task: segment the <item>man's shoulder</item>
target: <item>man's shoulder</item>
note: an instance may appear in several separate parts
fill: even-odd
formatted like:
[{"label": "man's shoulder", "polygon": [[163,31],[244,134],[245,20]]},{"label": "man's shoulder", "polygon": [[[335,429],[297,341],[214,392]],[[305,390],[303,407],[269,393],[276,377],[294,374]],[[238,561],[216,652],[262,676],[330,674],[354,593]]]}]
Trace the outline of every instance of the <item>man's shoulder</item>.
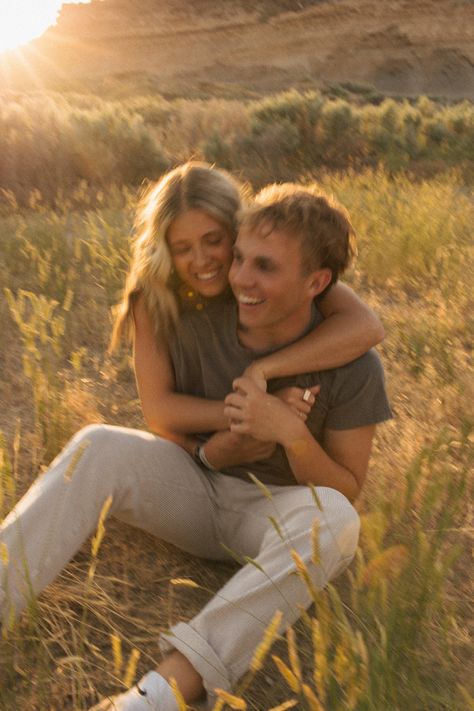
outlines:
[{"label": "man's shoulder", "polygon": [[339,378],[343,379],[349,376],[354,377],[355,375],[359,375],[363,376],[369,374],[379,375],[383,373],[383,368],[381,359],[378,353],[375,349],[370,349],[366,353],[350,362],[326,372],[330,373],[333,378]]},{"label": "man's shoulder", "polygon": [[322,389],[326,386],[328,412],[325,426],[332,429],[346,429],[384,421],[392,416],[386,392],[383,368],[379,354],[373,349],[346,365],[321,373]]},{"label": "man's shoulder", "polygon": [[370,384],[375,384],[384,387],[384,372],[382,362],[379,355],[375,349],[370,349],[366,353],[346,364],[327,371],[322,371],[320,375],[322,383],[326,383],[330,390],[332,400],[339,397],[340,392],[349,392],[366,387]]}]

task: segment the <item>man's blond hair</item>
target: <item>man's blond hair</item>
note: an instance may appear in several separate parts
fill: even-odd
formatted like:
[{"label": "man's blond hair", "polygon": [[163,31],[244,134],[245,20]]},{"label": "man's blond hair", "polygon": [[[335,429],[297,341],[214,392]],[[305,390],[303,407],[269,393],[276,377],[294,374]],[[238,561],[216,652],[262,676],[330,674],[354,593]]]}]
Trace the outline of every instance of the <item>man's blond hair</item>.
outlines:
[{"label": "man's blond hair", "polygon": [[332,198],[325,194],[316,186],[303,186],[291,183],[269,185],[260,191],[255,198],[255,203],[241,214],[240,227],[263,237],[273,231],[281,231],[290,236],[299,239],[302,247],[302,265],[305,273],[324,268],[331,269],[331,284],[335,283],[348,266],[356,252],[355,245],[355,233],[347,211]]}]

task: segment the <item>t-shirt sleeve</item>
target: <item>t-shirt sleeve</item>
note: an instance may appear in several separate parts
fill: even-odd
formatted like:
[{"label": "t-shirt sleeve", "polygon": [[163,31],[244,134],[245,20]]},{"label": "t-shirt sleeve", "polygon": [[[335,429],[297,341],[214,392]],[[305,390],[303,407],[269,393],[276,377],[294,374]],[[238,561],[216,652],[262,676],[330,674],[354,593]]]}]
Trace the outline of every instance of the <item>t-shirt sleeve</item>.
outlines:
[{"label": "t-shirt sleeve", "polygon": [[382,364],[376,351],[372,350],[345,366],[331,371],[334,379],[330,391],[329,405],[325,421],[324,428],[338,430],[350,429],[378,423],[390,419],[392,415],[386,392]]}]

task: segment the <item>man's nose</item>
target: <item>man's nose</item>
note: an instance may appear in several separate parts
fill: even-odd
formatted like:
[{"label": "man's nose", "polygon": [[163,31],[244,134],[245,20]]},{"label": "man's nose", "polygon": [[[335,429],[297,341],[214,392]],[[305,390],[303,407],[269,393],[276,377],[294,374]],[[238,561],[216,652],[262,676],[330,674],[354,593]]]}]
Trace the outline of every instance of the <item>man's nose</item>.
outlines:
[{"label": "man's nose", "polygon": [[252,272],[248,265],[243,262],[238,265],[234,265],[232,269],[232,284],[241,288],[251,286],[253,283],[253,277]]}]

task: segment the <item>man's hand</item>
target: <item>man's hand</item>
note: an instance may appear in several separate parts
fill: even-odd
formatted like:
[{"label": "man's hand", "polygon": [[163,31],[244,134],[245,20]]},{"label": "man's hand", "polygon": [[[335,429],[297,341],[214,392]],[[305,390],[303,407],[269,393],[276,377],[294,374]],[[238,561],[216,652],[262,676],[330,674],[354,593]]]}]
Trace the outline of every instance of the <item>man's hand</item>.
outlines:
[{"label": "man's hand", "polygon": [[240,434],[228,431],[214,433],[205,444],[204,452],[210,464],[217,469],[221,469],[226,467],[244,464],[248,464],[269,458],[273,453],[275,449],[275,444],[271,442],[263,442],[254,438],[249,435]]},{"label": "man's hand", "polygon": [[293,430],[298,431],[303,423],[301,418],[293,411],[291,407],[276,397],[263,392],[250,378],[240,377],[233,382],[234,392],[226,396],[224,412],[230,422],[230,430],[235,433],[252,435],[256,439],[264,441],[281,442],[288,432]]}]

